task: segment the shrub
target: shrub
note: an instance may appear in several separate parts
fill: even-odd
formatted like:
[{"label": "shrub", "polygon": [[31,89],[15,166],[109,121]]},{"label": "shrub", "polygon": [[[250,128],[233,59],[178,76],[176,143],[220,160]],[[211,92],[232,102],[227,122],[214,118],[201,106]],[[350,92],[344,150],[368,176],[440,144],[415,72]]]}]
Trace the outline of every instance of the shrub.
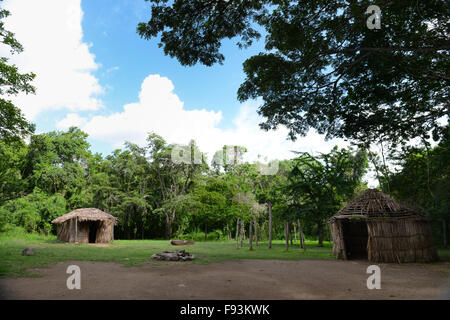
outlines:
[{"label": "shrub", "polygon": [[63,215],[66,211],[66,201],[61,195],[56,194],[49,197],[43,192],[36,188],[32,193],[22,198],[12,200],[8,202],[0,208],[0,231],[5,231],[13,226],[23,227],[28,232],[41,232],[47,234],[51,232],[53,228],[51,221],[58,216]]}]

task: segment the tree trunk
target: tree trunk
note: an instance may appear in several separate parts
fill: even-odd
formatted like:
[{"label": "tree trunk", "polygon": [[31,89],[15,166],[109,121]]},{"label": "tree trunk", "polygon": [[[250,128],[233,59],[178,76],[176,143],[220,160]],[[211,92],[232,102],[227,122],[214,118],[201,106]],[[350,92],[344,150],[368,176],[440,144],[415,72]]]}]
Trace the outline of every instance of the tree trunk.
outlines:
[{"label": "tree trunk", "polygon": [[239,241],[238,243],[239,237],[239,225],[240,219],[238,216],[236,224],[236,249],[239,249]]},{"label": "tree trunk", "polygon": [[245,236],[244,221],[245,220],[241,219],[241,226],[240,230],[241,228],[240,235],[240,247],[244,246],[243,245],[244,237]]},{"label": "tree trunk", "polygon": [[297,243],[297,228],[295,228],[295,223],[293,223],[292,230],[293,228],[294,236],[294,243]]},{"label": "tree trunk", "polygon": [[255,239],[255,243],[258,248],[258,224],[256,218],[254,220],[254,225]]},{"label": "tree trunk", "polygon": [[250,219],[249,226],[249,250],[253,250],[253,241],[252,228],[253,228],[251,220]]},{"label": "tree trunk", "polygon": [[174,212],[172,212],[172,214],[165,212],[166,218],[166,238],[169,239],[171,238],[172,234],[172,226],[175,216]]},{"label": "tree trunk", "polygon": [[228,243],[230,243],[231,239],[231,234],[229,226],[229,225],[228,221],[226,225],[227,233]]},{"label": "tree trunk", "polygon": [[285,232],[286,246],[286,250],[290,249],[289,248],[289,223],[287,222],[285,222]]},{"label": "tree trunk", "polygon": [[381,150],[383,165],[383,174],[386,180],[388,190],[388,194],[390,194],[390,182],[388,170],[386,164],[385,156],[384,153],[383,142],[381,141],[380,140]]},{"label": "tree trunk", "polygon": [[448,244],[447,239],[447,223],[444,217],[443,220],[443,245],[444,249],[446,249]]},{"label": "tree trunk", "polygon": [[[288,224],[289,230],[289,234],[290,244],[293,245],[292,231],[290,227],[290,224]],[[294,231],[295,233],[295,228]]]},{"label": "tree trunk", "polygon": [[167,222],[166,225],[166,238],[169,239],[170,239],[172,231],[172,227],[170,222]]},{"label": "tree trunk", "polygon": [[320,220],[320,222],[318,222],[318,247],[323,247],[323,224]]},{"label": "tree trunk", "polygon": [[300,248],[306,249],[306,246],[304,242],[304,238],[302,230],[302,226],[300,222],[300,220],[298,220],[298,226],[299,236],[300,244]]},{"label": "tree trunk", "polygon": [[269,227],[268,225],[269,231],[269,249],[272,248],[272,205],[269,201],[268,205],[269,219]]}]

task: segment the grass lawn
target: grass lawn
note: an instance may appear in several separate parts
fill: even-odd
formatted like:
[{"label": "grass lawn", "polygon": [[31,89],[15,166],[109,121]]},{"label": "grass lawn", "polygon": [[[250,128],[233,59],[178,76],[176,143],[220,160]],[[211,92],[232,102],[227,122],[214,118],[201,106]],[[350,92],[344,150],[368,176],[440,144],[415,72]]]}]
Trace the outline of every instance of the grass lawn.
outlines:
[{"label": "grass lawn", "polygon": [[[274,240],[272,249],[267,248],[267,242],[260,242],[258,247],[254,246],[254,250],[250,251],[246,242],[243,247],[236,251],[234,242],[197,242],[192,246],[177,247],[170,245],[168,240],[117,240],[111,245],[102,247],[86,244],[68,244],[57,241],[55,236],[44,236],[33,234],[8,235],[0,234],[0,277],[34,276],[29,269],[45,267],[49,264],[71,260],[104,261],[112,261],[120,263],[126,266],[138,266],[149,262],[159,264],[163,262],[150,261],[152,254],[166,250],[184,249],[196,255],[197,259],[189,263],[208,263],[236,259],[265,259],[288,260],[315,259],[335,259],[331,251],[332,246],[331,242],[325,242],[322,248],[317,247],[317,241],[307,241],[307,250],[300,249],[296,244],[287,251],[283,240]],[[450,261],[450,249],[438,250],[442,261]],[[35,256],[22,256],[21,251],[27,247],[32,247],[35,251]]]},{"label": "grass lawn", "polygon": [[[102,247],[88,244],[68,244],[57,241],[55,236],[43,236],[30,234],[24,235],[0,235],[0,276],[34,276],[28,269],[45,267],[49,264],[71,260],[106,261],[115,261],[127,266],[138,266],[151,260],[151,255],[160,251],[183,249],[195,255],[197,259],[189,263],[208,263],[236,259],[268,259],[289,260],[312,259],[335,259],[331,252],[332,244],[326,241],[323,248],[317,247],[317,241],[307,241],[307,250],[300,249],[297,243],[286,252],[284,241],[280,240],[273,241],[272,249],[268,249],[268,242],[260,242],[258,247],[254,246],[254,250],[250,251],[247,243],[237,251],[234,242],[197,242],[191,246],[176,247],[171,245],[168,240],[115,240],[114,244]],[[35,256],[22,256],[22,250],[27,247],[32,247],[35,252]],[[162,263],[157,261],[151,263]]]}]

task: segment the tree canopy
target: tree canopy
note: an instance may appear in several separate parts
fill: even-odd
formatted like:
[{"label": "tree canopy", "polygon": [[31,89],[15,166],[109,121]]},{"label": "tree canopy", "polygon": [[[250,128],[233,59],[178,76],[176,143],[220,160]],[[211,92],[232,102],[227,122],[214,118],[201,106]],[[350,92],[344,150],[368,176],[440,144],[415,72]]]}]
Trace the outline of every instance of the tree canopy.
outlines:
[{"label": "tree canopy", "polygon": [[368,142],[385,137],[396,143],[415,137],[428,136],[432,130],[436,138],[444,127],[438,120],[449,116],[450,62],[450,4],[444,0],[431,0],[377,1],[381,14],[381,29],[369,29],[366,22],[368,18],[366,11],[372,1],[325,0],[303,1],[268,0],[264,1],[242,0],[210,0],[175,1],[148,0],[151,4],[151,19],[139,24],[137,30],[140,36],[146,39],[158,37],[165,53],[178,59],[183,66],[199,63],[209,66],[223,62],[225,58],[220,51],[222,39],[238,38],[238,47],[247,47],[265,32],[265,51],[244,61],[245,80],[237,94],[241,101],[261,97],[263,102],[258,111],[267,119],[260,126],[267,130],[283,125],[290,129],[290,138],[295,139],[297,134],[304,135],[312,128],[331,137],[342,137]]},{"label": "tree canopy", "polygon": [[[21,92],[27,93],[34,93],[35,89],[30,83],[36,76],[32,73],[21,74],[17,66],[9,64],[9,59],[6,57],[0,57],[0,138],[12,139],[28,135],[34,131],[35,126],[27,121],[22,114],[21,110],[11,102],[10,97],[16,95]],[[17,54],[23,51],[23,47],[15,38],[13,33],[5,29],[3,20],[10,15],[9,11],[0,8],[0,42],[9,47],[11,54]]]}]

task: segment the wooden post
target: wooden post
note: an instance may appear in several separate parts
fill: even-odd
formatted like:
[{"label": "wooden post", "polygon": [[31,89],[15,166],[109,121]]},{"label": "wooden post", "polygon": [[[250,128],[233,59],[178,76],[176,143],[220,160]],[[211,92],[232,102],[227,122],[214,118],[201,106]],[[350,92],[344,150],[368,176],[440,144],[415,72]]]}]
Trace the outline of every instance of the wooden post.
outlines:
[{"label": "wooden post", "polygon": [[303,231],[302,230],[302,226],[300,220],[300,219],[297,220],[298,226],[299,237],[300,243],[300,248],[304,248],[302,249],[306,250],[306,245],[304,239]]},{"label": "wooden post", "polygon": [[294,233],[294,243],[297,243],[297,230],[295,222],[291,223],[293,224],[292,228]]},{"label": "wooden post", "polygon": [[240,242],[240,247],[244,246],[243,245],[243,241],[246,239],[244,239],[245,235],[245,225],[244,225],[245,223],[243,219],[241,221],[241,228],[240,237],[241,235]]},{"label": "wooden post", "polygon": [[240,219],[238,216],[236,224],[236,249],[239,249],[238,241],[239,239],[239,225]]},{"label": "wooden post", "polygon": [[256,246],[258,246],[258,225],[256,217],[254,218],[254,222],[255,242]]},{"label": "wooden post", "polygon": [[290,249],[289,248],[289,223],[287,222],[285,222],[285,234],[286,246],[286,250]]},{"label": "wooden post", "polygon": [[269,201],[268,205],[269,217],[269,249],[272,248],[272,205]]},{"label": "wooden post", "polygon": [[253,241],[252,237],[253,239],[252,230],[252,222],[250,219],[249,226],[249,249],[252,250],[253,250],[253,244],[252,239]]},{"label": "wooden post", "polygon": [[69,236],[68,237],[68,243],[72,243],[74,239],[73,240],[74,234],[73,228],[74,230],[73,223],[73,219],[70,219],[69,221],[68,232]]},{"label": "wooden post", "polygon": [[112,237],[112,245],[114,242],[114,222],[115,222],[113,218],[111,226],[112,231],[111,229]]},{"label": "wooden post", "polygon": [[77,225],[78,225],[77,221],[77,217],[75,217],[75,243],[79,242],[78,241],[77,236]]},{"label": "wooden post", "polygon": [[347,255],[345,242],[344,237],[345,236],[343,231],[344,223],[344,222],[339,219],[337,222],[339,238],[339,242],[340,250],[338,254],[338,258],[340,258],[346,260],[348,259]]}]

